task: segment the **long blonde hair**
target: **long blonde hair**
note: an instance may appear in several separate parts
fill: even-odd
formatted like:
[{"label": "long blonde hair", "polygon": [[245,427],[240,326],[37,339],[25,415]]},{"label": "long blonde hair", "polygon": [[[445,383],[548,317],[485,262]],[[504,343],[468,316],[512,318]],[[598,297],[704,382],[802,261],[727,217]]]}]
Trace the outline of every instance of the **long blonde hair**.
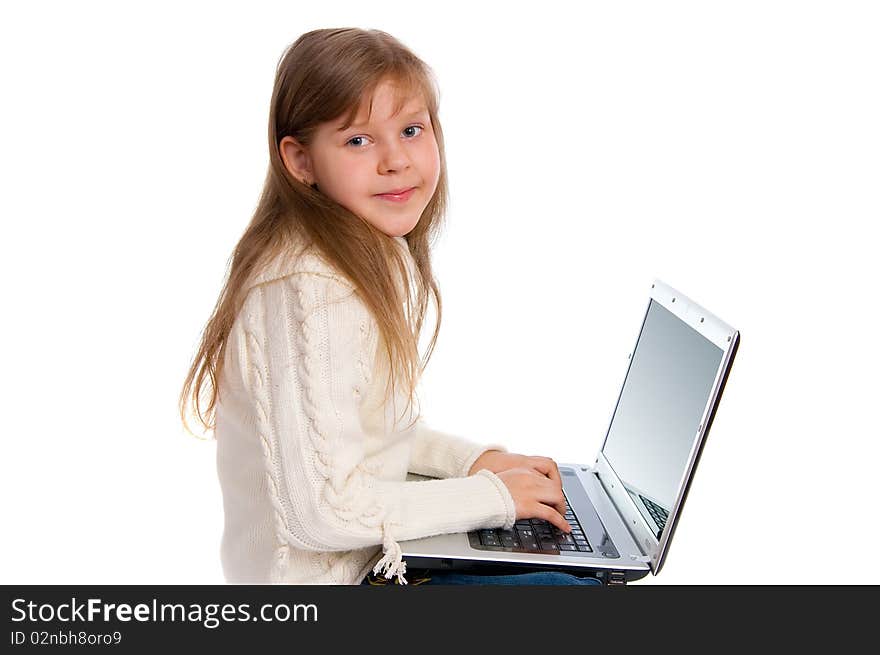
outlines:
[{"label": "long blonde hair", "polygon": [[[344,28],[315,30],[302,35],[285,50],[277,66],[268,124],[269,166],[259,202],[227,265],[228,275],[190,367],[179,400],[180,417],[187,432],[187,411],[189,404],[205,430],[214,430],[214,414],[228,336],[246,295],[248,280],[276,257],[288,252],[294,243],[308,243],[349,281],[377,323],[390,371],[385,400],[395,392],[395,378],[403,378],[410,408],[422,373],[434,349],[441,322],[442,300],[431,268],[430,247],[440,233],[448,204],[447,174],[442,129],[438,116],[439,94],[432,69],[396,39],[382,31]],[[279,142],[288,134],[307,147],[318,125],[347,114],[346,127],[355,120],[361,103],[384,80],[394,80],[397,90],[397,112],[410,97],[424,97],[440,154],[440,173],[436,191],[412,231],[405,237],[415,264],[415,307],[406,266],[393,238],[292,175],[286,169],[279,153]],[[435,328],[424,361],[419,360],[418,344],[430,292],[434,296],[437,312]],[[396,279],[404,280],[402,289]]]}]

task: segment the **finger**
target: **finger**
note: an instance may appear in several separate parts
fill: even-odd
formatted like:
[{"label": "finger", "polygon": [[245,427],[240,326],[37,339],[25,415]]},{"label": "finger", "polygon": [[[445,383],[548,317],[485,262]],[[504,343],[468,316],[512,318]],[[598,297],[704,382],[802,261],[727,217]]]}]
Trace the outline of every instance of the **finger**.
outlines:
[{"label": "finger", "polygon": [[550,458],[539,456],[529,456],[529,465],[547,477],[556,481],[560,481],[560,476],[555,462]]},{"label": "finger", "polygon": [[558,495],[557,500],[553,501],[553,506],[560,515],[564,515],[567,510],[564,494],[563,494],[560,486],[557,490]]},{"label": "finger", "polygon": [[551,468],[550,478],[558,487],[562,496],[557,508],[560,514],[565,514],[567,509],[564,494],[562,494],[562,482],[561,475],[559,471],[557,463],[551,459],[549,461]]},{"label": "finger", "polygon": [[[570,526],[564,517],[566,510],[564,499],[561,489],[552,487],[543,491],[538,500],[547,507],[554,517],[558,517],[561,522],[556,524],[566,531],[570,531]],[[553,485],[547,479],[546,485]]]},{"label": "finger", "polygon": [[545,476],[533,469],[523,469],[534,478],[537,492],[537,500],[543,504],[553,507],[559,515],[564,515],[566,511],[565,498],[563,494],[560,482],[554,482]]},{"label": "finger", "polygon": [[546,520],[564,532],[569,533],[571,532],[571,527],[562,515],[550,506],[543,504],[539,504],[533,513],[539,518]]},{"label": "finger", "polygon": [[553,459],[549,458],[545,458],[547,462],[548,472],[547,474],[549,478],[555,482],[559,483],[561,487],[561,476],[559,472],[557,463]]},{"label": "finger", "polygon": [[554,506],[556,510],[560,515],[564,515],[566,513],[567,509],[564,499],[561,502],[555,505]]},{"label": "finger", "polygon": [[555,481],[545,477],[543,481],[545,486],[544,491],[544,495],[540,501],[553,506],[558,513],[564,515],[566,511],[565,497],[562,490],[561,480],[558,479]]}]

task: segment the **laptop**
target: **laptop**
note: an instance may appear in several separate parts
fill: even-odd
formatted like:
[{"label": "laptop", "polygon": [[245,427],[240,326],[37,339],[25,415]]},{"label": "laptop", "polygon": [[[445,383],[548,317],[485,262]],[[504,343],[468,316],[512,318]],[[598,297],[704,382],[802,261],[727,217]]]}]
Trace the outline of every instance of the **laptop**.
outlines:
[{"label": "laptop", "polygon": [[[625,584],[661,570],[738,348],[739,332],[661,280],[655,280],[618,399],[602,447],[591,464],[558,463],[567,507],[566,518],[573,530],[569,535],[543,520],[519,519],[511,530],[491,529],[440,535],[399,542],[408,568],[474,570],[498,572],[563,571],[596,577],[608,584]],[[409,473],[408,480],[430,479]]]}]

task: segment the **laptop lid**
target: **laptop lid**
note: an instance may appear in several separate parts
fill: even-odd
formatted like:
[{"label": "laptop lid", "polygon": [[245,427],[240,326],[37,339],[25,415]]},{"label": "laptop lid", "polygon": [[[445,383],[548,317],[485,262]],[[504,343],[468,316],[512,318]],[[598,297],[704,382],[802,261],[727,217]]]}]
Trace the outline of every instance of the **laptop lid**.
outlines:
[{"label": "laptop lid", "polygon": [[658,573],[663,563],[739,343],[739,332],[679,292],[656,279],[652,285],[648,305],[618,400],[595,467],[599,479],[642,551],[654,574]]}]

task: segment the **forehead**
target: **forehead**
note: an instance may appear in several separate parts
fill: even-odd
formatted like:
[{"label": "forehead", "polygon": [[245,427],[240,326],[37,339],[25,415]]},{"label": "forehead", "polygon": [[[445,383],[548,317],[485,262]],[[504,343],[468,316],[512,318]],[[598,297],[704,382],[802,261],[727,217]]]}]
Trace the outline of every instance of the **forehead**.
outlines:
[{"label": "forehead", "polygon": [[365,94],[356,106],[349,109],[333,122],[338,131],[367,124],[371,121],[383,120],[385,114],[394,119],[397,115],[408,116],[428,110],[424,95],[417,89],[404,88],[388,83],[379,84],[372,94]]}]

